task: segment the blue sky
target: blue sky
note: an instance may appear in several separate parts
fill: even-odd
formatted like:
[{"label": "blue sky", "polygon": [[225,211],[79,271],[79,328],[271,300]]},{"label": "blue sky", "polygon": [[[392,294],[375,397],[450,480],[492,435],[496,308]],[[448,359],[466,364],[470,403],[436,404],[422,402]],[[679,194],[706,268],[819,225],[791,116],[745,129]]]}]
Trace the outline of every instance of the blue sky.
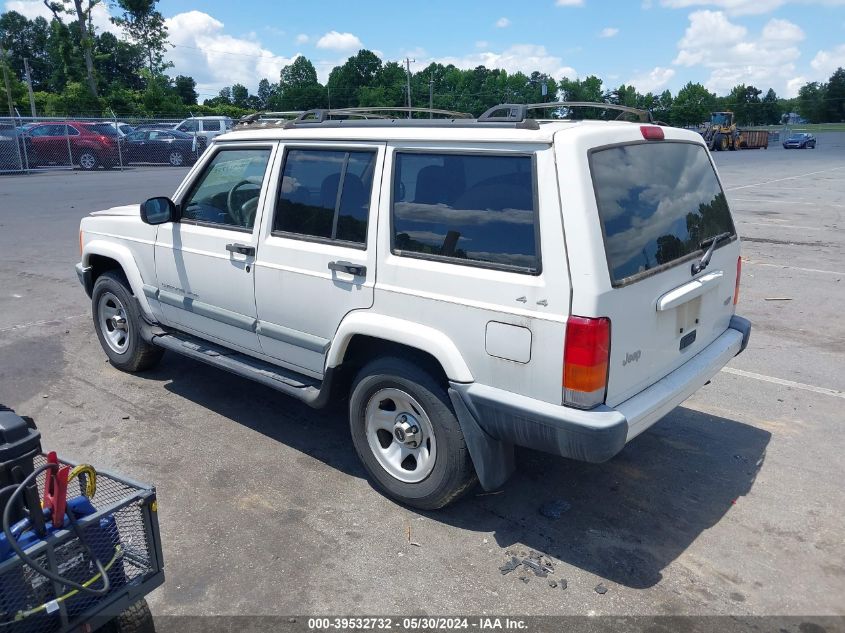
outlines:
[{"label": "blue sky", "polygon": [[[764,90],[771,86],[782,96],[794,96],[805,81],[824,80],[839,66],[845,66],[845,0],[525,0],[521,3],[499,0],[429,0],[419,2],[324,0],[316,2],[160,0],[159,7],[170,27],[172,72],[195,76],[201,97],[212,96],[222,87],[239,81],[253,90],[262,76],[277,81],[280,68],[301,54],[314,61],[323,82],[332,68],[362,47],[375,51],[383,60],[416,59],[411,69],[420,69],[433,60],[468,68],[481,64],[513,71],[541,70],[556,77],[598,75],[610,86],[631,82],[642,91],[676,90],[688,81],[699,81],[721,95],[738,83],[750,83]],[[45,12],[41,0],[5,0],[5,8],[17,10],[31,17]],[[94,24],[110,30],[107,3],[96,8]]]}]

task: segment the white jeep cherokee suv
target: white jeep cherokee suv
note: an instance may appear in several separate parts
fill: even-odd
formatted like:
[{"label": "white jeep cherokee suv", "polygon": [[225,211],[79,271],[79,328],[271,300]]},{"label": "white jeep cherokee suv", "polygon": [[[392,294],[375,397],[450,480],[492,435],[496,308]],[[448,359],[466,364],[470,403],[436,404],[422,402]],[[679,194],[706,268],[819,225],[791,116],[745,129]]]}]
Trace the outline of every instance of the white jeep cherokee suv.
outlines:
[{"label": "white jeep cherokee suv", "polygon": [[356,119],[348,112],[313,111],[287,122],[254,121],[216,139],[172,196],[93,213],[81,221],[79,277],[92,301],[94,322],[102,347],[115,367],[131,372],[151,368],[167,349],[246,377],[317,407],[347,395],[351,437],[366,470],[387,496],[419,508],[442,508],[479,481],[488,490],[501,486],[514,469],[514,444],[594,463],[607,460],[696,391],[747,345],[751,324],[734,314],[739,287],[740,244],[717,172],[700,135],[682,129],[622,121],[538,120],[527,118],[530,106],[506,104],[476,119]]}]

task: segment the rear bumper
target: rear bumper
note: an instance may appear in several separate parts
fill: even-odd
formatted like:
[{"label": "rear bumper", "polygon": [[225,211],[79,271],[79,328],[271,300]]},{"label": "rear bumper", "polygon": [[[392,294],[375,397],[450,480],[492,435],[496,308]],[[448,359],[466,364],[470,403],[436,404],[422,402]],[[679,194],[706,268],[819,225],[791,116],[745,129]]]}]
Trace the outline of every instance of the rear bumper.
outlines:
[{"label": "rear bumper", "polygon": [[747,346],[751,329],[750,322],[740,317],[733,317],[729,328],[716,340],[686,363],[635,396],[613,408],[603,405],[587,411],[556,405],[476,383],[452,383],[452,398],[463,428],[471,427],[483,432],[490,441],[526,447],[588,462],[603,462],[617,454],[626,443],[655,423],[690,396]]}]

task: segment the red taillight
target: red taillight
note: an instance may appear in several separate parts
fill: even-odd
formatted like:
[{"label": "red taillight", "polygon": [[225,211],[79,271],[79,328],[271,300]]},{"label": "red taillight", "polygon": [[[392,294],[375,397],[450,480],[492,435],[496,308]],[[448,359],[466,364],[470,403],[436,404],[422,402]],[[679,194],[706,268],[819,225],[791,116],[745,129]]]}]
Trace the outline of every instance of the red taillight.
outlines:
[{"label": "red taillight", "polygon": [[606,392],[610,341],[610,321],[607,317],[595,318],[572,316],[567,321],[564,351],[563,392],[563,401],[565,405],[586,409],[592,408],[604,401]]},{"label": "red taillight", "polygon": [[664,132],[662,128],[658,126],[641,126],[640,128],[643,138],[647,140],[664,140]]},{"label": "red taillight", "polygon": [[740,256],[737,260],[736,272],[735,291],[733,299],[733,304],[736,306],[739,298],[741,274],[742,261]]}]

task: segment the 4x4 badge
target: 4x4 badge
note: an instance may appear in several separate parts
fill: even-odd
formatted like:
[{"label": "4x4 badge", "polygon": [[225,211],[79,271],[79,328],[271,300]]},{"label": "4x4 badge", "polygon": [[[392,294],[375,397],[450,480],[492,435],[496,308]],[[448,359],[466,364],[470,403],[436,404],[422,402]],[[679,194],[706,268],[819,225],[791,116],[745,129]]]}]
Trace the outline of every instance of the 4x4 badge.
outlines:
[{"label": "4x4 badge", "polygon": [[637,362],[641,356],[641,350],[637,350],[632,353],[626,353],[626,357],[622,364],[625,366],[633,362]]}]

